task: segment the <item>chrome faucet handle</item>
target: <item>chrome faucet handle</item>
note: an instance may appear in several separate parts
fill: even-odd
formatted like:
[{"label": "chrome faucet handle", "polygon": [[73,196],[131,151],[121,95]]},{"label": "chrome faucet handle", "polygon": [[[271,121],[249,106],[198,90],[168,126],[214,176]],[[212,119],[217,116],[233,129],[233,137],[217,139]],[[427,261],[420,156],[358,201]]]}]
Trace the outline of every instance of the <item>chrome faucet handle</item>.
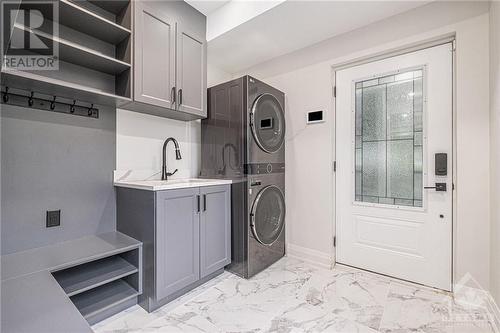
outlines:
[{"label": "chrome faucet handle", "polygon": [[175,174],[178,170],[179,169],[175,169],[172,173],[168,173],[168,171],[166,175],[169,177]]}]

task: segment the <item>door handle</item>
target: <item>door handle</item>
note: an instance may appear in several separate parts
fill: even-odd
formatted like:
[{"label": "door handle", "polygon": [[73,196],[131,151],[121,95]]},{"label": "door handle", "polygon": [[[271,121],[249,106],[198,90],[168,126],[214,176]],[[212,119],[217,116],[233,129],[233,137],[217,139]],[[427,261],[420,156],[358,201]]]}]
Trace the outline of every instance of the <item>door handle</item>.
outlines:
[{"label": "door handle", "polygon": [[203,197],[203,211],[206,211],[207,209],[207,205],[206,194],[204,194]]},{"label": "door handle", "polygon": [[435,183],[435,186],[427,186],[423,188],[426,189],[435,189],[436,192],[446,192],[447,190],[447,184],[445,183]]},{"label": "door handle", "polygon": [[200,195],[197,195],[197,213],[200,213]]},{"label": "door handle", "polygon": [[179,97],[178,95],[179,105],[178,103],[179,107],[182,103],[182,89],[179,89],[178,93]]},{"label": "door handle", "polygon": [[172,87],[171,92],[171,96],[172,104],[175,104],[176,100],[176,87],[174,87],[176,86]]}]

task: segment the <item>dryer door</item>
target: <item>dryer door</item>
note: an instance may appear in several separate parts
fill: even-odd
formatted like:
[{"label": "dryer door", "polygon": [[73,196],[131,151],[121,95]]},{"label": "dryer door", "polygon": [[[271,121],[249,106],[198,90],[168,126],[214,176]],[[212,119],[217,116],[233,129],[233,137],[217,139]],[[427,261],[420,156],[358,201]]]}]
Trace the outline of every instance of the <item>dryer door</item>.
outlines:
[{"label": "dryer door", "polygon": [[283,144],[285,136],[285,116],[281,105],[277,99],[271,94],[266,93],[259,96],[255,101],[252,107],[250,124],[254,138],[261,149],[268,153],[273,153],[279,150]]},{"label": "dryer door", "polygon": [[284,227],[285,211],[285,202],[283,194],[277,186],[271,185],[261,190],[254,201],[251,213],[251,225],[254,236],[259,242],[265,245],[272,245],[279,237]]}]

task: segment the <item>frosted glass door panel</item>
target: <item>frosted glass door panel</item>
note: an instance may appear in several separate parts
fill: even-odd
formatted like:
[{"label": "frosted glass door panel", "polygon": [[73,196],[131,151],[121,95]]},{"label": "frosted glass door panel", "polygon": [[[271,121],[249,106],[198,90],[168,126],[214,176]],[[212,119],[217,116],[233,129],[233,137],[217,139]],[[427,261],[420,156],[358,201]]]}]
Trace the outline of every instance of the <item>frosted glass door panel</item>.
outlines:
[{"label": "frosted glass door panel", "polygon": [[411,139],[413,135],[413,81],[405,81],[403,82],[399,82],[387,85],[387,111],[388,133],[388,139]]},{"label": "frosted glass door panel", "polygon": [[361,202],[422,207],[422,192],[423,116],[423,95],[422,82],[423,74],[422,70],[411,70],[396,74],[357,82],[355,86],[355,200]]},{"label": "frosted glass door panel", "polygon": [[371,140],[382,140],[386,138],[386,90],[384,86],[375,86],[373,87],[362,88],[362,108],[360,117],[362,120],[362,133],[364,141]]},{"label": "frosted glass door panel", "polygon": [[[386,197],[386,172],[385,168],[386,158],[386,144],[383,140],[379,142],[364,142],[362,146],[362,165],[363,175],[362,179],[363,195],[365,199],[371,202],[378,197]],[[374,198],[367,198],[369,197],[376,197]]]},{"label": "frosted glass door panel", "polygon": [[412,140],[394,140],[392,141],[388,141],[387,154],[387,172],[388,176],[387,183],[387,196],[391,198],[409,199],[413,200],[414,191],[413,182],[413,174],[414,170],[413,159],[414,152],[413,151],[413,144]]}]

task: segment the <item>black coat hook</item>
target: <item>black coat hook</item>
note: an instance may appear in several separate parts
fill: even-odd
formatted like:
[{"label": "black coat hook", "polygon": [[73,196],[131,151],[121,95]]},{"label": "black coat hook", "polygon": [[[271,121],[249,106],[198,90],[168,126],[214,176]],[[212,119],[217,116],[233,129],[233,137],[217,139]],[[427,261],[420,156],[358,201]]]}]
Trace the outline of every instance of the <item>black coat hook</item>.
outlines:
[{"label": "black coat hook", "polygon": [[88,110],[88,116],[91,116],[93,112],[93,104],[91,104],[90,108]]},{"label": "black coat hook", "polygon": [[32,107],[34,103],[34,98],[33,100],[34,92],[31,92],[30,96],[28,100],[28,103],[30,107]]},{"label": "black coat hook", "polygon": [[75,112],[75,108],[76,100],[73,100],[73,103],[70,107],[70,112],[73,113]]},{"label": "black coat hook", "polygon": [[3,101],[4,103],[8,103],[9,99],[9,95],[8,93],[9,87],[7,87],[6,86],[5,91],[3,95]]},{"label": "black coat hook", "polygon": [[53,110],[55,109],[55,106],[56,96],[53,96],[53,99],[50,104],[50,109]]}]

